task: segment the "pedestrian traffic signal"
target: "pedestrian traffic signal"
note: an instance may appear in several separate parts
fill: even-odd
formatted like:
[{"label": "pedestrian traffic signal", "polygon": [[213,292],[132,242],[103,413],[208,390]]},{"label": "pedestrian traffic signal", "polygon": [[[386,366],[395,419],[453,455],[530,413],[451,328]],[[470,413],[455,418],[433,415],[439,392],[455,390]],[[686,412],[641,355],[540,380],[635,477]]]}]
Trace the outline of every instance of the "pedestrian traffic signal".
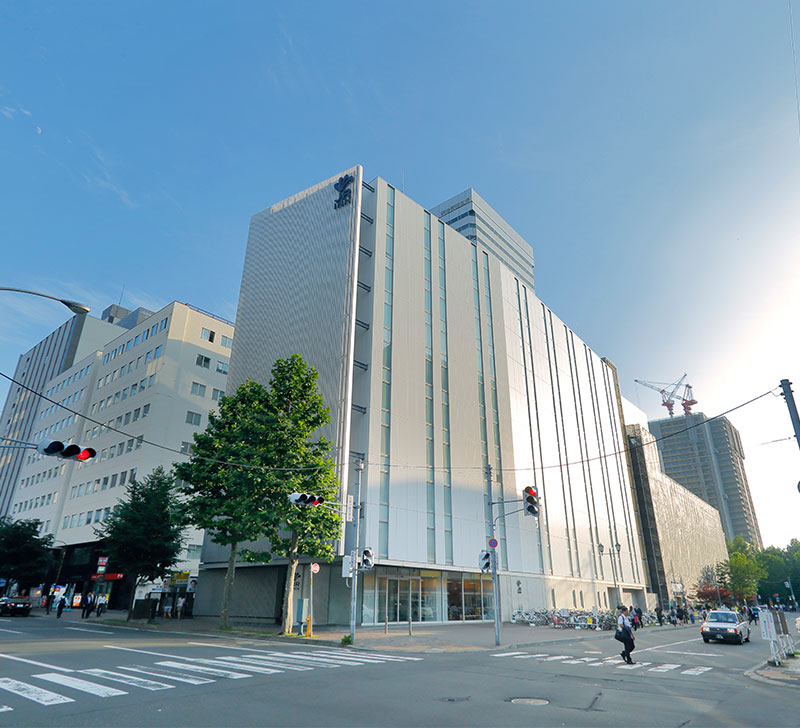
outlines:
[{"label": "pedestrian traffic signal", "polygon": [[529,486],[524,489],[523,493],[524,515],[537,516],[539,512],[539,499],[536,487],[534,486]]},{"label": "pedestrian traffic signal", "polygon": [[304,505],[317,506],[323,504],[324,500],[321,496],[313,494],[301,493],[295,492],[288,496],[290,502],[296,505]]},{"label": "pedestrian traffic signal", "polygon": [[491,552],[487,550],[482,550],[479,555],[479,567],[482,572],[489,572],[491,569]]},{"label": "pedestrian traffic signal", "polygon": [[362,550],[362,554],[361,563],[362,569],[366,570],[374,568],[374,553],[372,548],[367,547]]},{"label": "pedestrian traffic signal", "polygon": [[82,448],[76,444],[65,445],[62,441],[44,441],[37,445],[37,450],[40,454],[50,456],[56,456],[62,459],[76,460],[82,462],[90,460],[96,456],[96,451],[92,448]]}]

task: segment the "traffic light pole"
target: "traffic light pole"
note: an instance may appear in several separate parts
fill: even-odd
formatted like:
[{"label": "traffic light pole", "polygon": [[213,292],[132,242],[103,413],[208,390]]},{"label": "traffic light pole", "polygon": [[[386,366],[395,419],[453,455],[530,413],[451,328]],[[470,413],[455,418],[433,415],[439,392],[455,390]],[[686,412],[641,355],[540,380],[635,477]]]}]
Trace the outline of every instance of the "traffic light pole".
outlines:
[{"label": "traffic light pole", "polygon": [[[498,647],[501,643],[501,637],[500,632],[501,628],[500,617],[500,599],[497,568],[497,547],[491,549],[491,568],[493,589],[495,644]],[[492,465],[486,465],[486,471],[489,494],[488,502],[490,526],[490,536],[491,540],[495,541],[495,526],[493,513],[492,486]]]},{"label": "traffic light pole", "polygon": [[798,412],[791,387],[791,382],[787,379],[783,379],[780,383],[789,412],[795,434],[795,438],[799,447],[800,447],[800,416],[798,416]]},{"label": "traffic light pole", "polygon": [[350,617],[350,635],[351,643],[355,643],[357,601],[358,565],[357,561],[360,547],[360,517],[361,501],[360,497],[361,489],[361,479],[364,466],[364,462],[363,458],[359,458],[356,467],[356,501],[353,508],[355,527],[355,548],[351,552],[351,594]]}]

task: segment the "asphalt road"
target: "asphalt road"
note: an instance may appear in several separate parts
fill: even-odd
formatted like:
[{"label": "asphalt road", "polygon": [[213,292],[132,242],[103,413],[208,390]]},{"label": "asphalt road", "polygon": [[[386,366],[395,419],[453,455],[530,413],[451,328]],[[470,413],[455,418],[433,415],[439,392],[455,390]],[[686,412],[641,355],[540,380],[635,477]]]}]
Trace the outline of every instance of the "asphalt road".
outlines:
[{"label": "asphalt road", "polygon": [[0,726],[365,726],[713,726],[798,726],[796,687],[757,683],[743,674],[768,655],[757,631],[749,645],[703,644],[698,630],[644,629],[637,634],[636,666],[625,666],[617,655],[619,647],[608,632],[576,635],[535,648],[457,652],[376,651],[193,634],[161,633],[56,618],[52,615],[0,620]]}]

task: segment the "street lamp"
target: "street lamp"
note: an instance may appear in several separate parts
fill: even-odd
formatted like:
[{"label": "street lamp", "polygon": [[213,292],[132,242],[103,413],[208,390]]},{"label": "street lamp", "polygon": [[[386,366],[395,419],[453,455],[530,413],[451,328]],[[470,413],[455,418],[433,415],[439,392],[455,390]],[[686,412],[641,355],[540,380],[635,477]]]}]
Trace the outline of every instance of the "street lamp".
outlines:
[{"label": "street lamp", "polygon": [[22,289],[6,287],[0,287],[0,291],[5,291],[18,292],[41,297],[46,298],[60,302],[75,314],[86,314],[90,312],[90,307],[82,303],[68,299],[61,298],[38,292]]},{"label": "street lamp", "polygon": [[[611,559],[612,573],[617,601],[617,606],[622,605],[617,579],[615,562],[613,554],[609,552]],[[599,542],[598,547],[601,557],[604,553],[604,545]],[[616,542],[614,547],[618,556],[622,546]]]}]

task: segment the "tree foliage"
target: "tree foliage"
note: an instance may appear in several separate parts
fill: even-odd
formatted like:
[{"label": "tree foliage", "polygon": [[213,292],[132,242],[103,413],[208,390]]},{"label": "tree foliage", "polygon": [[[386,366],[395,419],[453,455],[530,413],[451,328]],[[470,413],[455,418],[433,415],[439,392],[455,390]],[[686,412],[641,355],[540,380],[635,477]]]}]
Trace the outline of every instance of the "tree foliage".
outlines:
[{"label": "tree foliage", "polygon": [[16,581],[20,589],[25,590],[31,586],[41,584],[53,562],[53,557],[51,549],[53,542],[52,534],[40,536],[41,520],[14,520],[3,516],[0,520],[0,576],[9,582]]},{"label": "tree foliage", "polygon": [[[300,554],[328,560],[333,559],[331,540],[339,537],[340,521],[337,513],[324,508],[293,506],[287,498],[293,492],[314,492],[329,501],[335,498],[338,488],[328,442],[317,433],[329,420],[329,413],[316,386],[317,372],[298,355],[274,363],[269,388],[248,379],[233,395],[222,398],[218,412],[209,414],[209,424],[204,432],[195,434],[193,451],[189,461],[176,465],[176,474],[181,479],[187,517],[196,527],[208,529],[213,541],[231,548],[220,617],[223,628],[228,626],[228,613],[237,556],[248,561],[270,561],[274,556],[287,557],[289,562],[283,608],[284,631],[289,631],[292,623],[292,593],[295,569]],[[263,538],[269,542],[266,548],[240,548],[244,543],[257,541]]]},{"label": "tree foliage", "polygon": [[[116,506],[110,516],[94,531],[101,539],[113,563],[124,572],[133,576],[138,584],[165,577],[178,561],[183,545],[183,522],[173,477],[159,466],[141,481],[131,480],[126,487],[126,499]],[[130,619],[132,610],[127,613]]]},{"label": "tree foliage", "polygon": [[[796,598],[800,591],[800,541],[793,539],[785,549],[770,547],[759,553],[756,558],[758,563],[765,572],[758,585],[758,592],[764,601],[780,599],[781,602],[786,603],[790,602],[793,590]],[[787,581],[791,584],[791,588],[786,586]]]}]

